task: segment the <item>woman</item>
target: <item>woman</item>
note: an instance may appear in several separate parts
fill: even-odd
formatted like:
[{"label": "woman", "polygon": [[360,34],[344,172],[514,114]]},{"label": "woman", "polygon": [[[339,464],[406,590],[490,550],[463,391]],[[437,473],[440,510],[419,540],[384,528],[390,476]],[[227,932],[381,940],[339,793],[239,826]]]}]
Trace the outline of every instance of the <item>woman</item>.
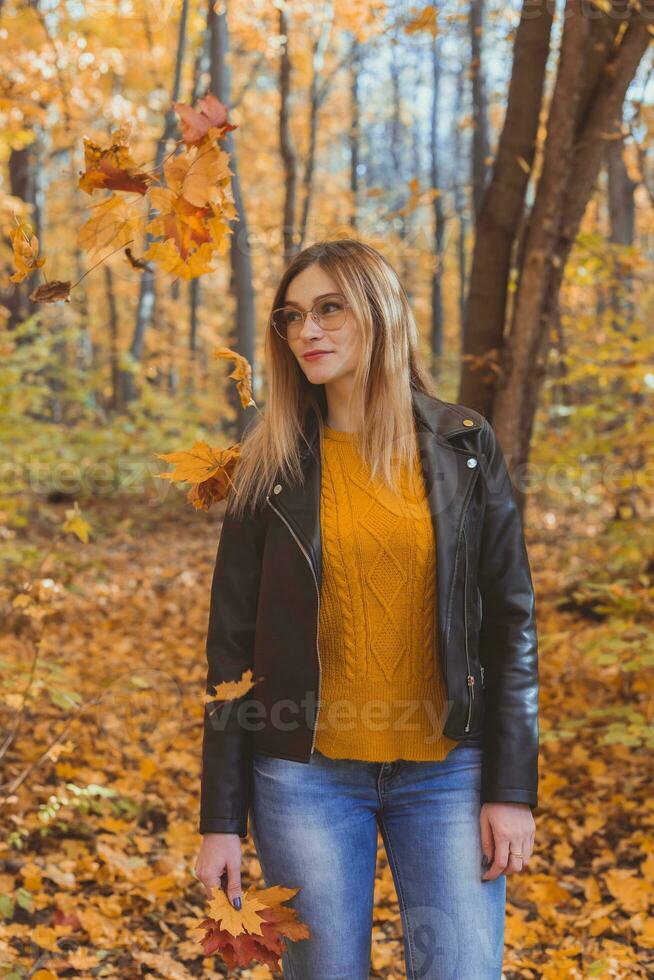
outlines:
[{"label": "woman", "polygon": [[265,343],[270,385],[266,414],[246,434],[224,519],[213,577],[207,643],[207,691],[252,669],[255,684],[242,698],[208,705],[204,729],[200,831],[203,838],[195,870],[208,892],[222,880],[235,907],[240,907],[241,844],[249,825],[266,883],[301,888],[291,902],[311,931],[311,938],[287,943],[283,975],[299,980],[364,980],[369,974],[377,836],[380,829],[401,907],[407,977],[489,980],[501,977],[507,875],[525,869],[533,849],[538,773],[538,673],[534,594],[522,530],[504,458],[490,425],[474,410],[442,401],[429,392],[419,361],[417,330],[403,286],[380,252],[356,240],[316,243],[293,258],[279,283]]}]

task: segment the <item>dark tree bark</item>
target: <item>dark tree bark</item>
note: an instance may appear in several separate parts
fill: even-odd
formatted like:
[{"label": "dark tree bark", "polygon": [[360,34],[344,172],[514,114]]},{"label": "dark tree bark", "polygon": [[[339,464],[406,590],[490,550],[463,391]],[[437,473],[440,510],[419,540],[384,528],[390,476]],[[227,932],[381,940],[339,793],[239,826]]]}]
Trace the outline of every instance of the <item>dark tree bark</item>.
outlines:
[{"label": "dark tree bark", "polygon": [[472,142],[472,198],[475,217],[479,214],[489,166],[490,145],[488,130],[488,111],[482,53],[485,5],[484,0],[470,0],[469,24],[471,47],[471,71],[473,127]]},{"label": "dark tree bark", "polygon": [[120,370],[119,323],[112,269],[106,261],[103,265],[108,316],[109,338],[109,351],[111,382],[111,396],[109,408],[117,412],[122,411],[122,390]]},{"label": "dark tree bark", "polygon": [[351,205],[350,224],[353,229],[358,228],[359,196],[359,175],[361,136],[360,87],[360,78],[362,58],[362,46],[354,36],[351,46],[350,87],[351,119],[351,126],[349,134],[350,158],[350,179]]},{"label": "dark tree bark", "polygon": [[[591,20],[580,0],[569,0],[554,95],[550,109],[542,171],[525,242],[524,258],[514,306],[503,375],[497,393],[493,416],[499,437],[514,466],[526,463],[540,387],[545,374],[550,340],[550,324],[558,315],[558,297],[566,264],[605,155],[606,144],[620,131],[622,108],[627,89],[648,46],[654,1],[648,0],[641,11],[614,6],[611,17],[596,10],[599,16]],[[626,30],[620,30],[622,20],[626,21]]]},{"label": "dark tree bark", "polygon": [[[41,141],[37,138],[32,144],[21,149],[11,151],[8,162],[9,184],[10,194],[31,206],[28,218],[34,233],[39,239],[40,253],[44,252],[41,196],[39,192],[38,174],[42,149]],[[39,270],[35,270],[20,283],[10,283],[2,302],[9,310],[9,316],[7,320],[7,328],[12,331],[29,316],[33,304],[29,300],[29,295],[39,284],[42,277]]]},{"label": "dark tree bark", "polygon": [[[639,183],[630,178],[623,158],[624,148],[623,138],[607,143],[606,162],[609,220],[610,226],[609,241],[616,246],[630,246],[634,244],[635,226],[635,190]],[[613,254],[613,271],[609,294],[609,298],[614,320],[614,330],[624,330],[634,314],[634,305],[632,291],[633,279],[628,268],[623,268],[616,250]]]},{"label": "dark tree bark", "polygon": [[289,20],[285,6],[279,5],[279,33],[282,38],[280,53],[279,76],[280,105],[279,124],[280,149],[284,178],[283,237],[283,254],[284,266],[289,262],[296,250],[295,237],[295,220],[297,189],[297,164],[290,124],[290,109],[291,75],[292,69],[289,48]]},{"label": "dark tree bark", "polygon": [[[252,382],[254,386],[255,362],[255,312],[248,224],[240,179],[240,170],[233,130],[226,134],[223,145],[230,158],[230,168],[233,174],[231,184],[238,220],[236,228],[230,237],[231,288],[235,297],[234,340],[227,341],[227,345],[245,357],[252,367]],[[215,0],[208,0],[208,28],[211,34],[210,90],[228,109],[231,104],[231,73],[227,57],[229,50],[229,40],[226,2],[219,13],[214,10]],[[256,409],[252,406],[244,410],[235,385],[230,384],[228,396],[235,413],[235,441],[240,441],[245,428]]]},{"label": "dark tree bark", "polygon": [[465,301],[467,286],[467,264],[466,241],[468,224],[466,212],[466,197],[461,175],[465,172],[463,138],[457,121],[462,119],[465,87],[464,66],[460,65],[456,78],[456,94],[455,109],[452,122],[452,141],[454,152],[453,206],[456,217],[458,231],[457,244],[457,261],[459,273],[459,288],[458,303],[462,337],[465,329]]},{"label": "dark tree bark", "polygon": [[431,328],[430,349],[433,361],[432,365],[433,373],[437,375],[443,351],[443,310],[442,281],[445,239],[445,215],[443,205],[439,161],[438,123],[441,98],[441,69],[440,65],[441,55],[440,34],[433,38],[432,53],[432,80],[430,134],[430,180],[432,189],[439,192],[433,201],[434,231],[434,267],[431,284]]},{"label": "dark tree bark", "polygon": [[491,180],[485,191],[477,219],[469,286],[463,324],[463,359],[459,400],[491,418],[497,364],[502,350],[508,287],[513,245],[520,223],[527,186],[536,151],[536,138],[545,80],[545,67],[549,53],[552,20],[550,4],[543,0],[535,7],[525,7],[516,33],[512,71],[506,113]]}]

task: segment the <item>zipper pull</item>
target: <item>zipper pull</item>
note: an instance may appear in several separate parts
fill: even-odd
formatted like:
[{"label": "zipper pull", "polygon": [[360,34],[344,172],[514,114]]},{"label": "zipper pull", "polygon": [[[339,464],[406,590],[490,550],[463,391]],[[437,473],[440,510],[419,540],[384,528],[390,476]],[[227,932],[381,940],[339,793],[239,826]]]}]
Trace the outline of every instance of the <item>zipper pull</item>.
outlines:
[{"label": "zipper pull", "polygon": [[470,689],[470,693],[472,698],[474,699],[474,680],[475,680],[473,675],[467,675],[467,683]]},{"label": "zipper pull", "polygon": [[484,671],[485,669],[483,665],[480,665],[481,677],[481,681],[483,686],[484,684]]}]

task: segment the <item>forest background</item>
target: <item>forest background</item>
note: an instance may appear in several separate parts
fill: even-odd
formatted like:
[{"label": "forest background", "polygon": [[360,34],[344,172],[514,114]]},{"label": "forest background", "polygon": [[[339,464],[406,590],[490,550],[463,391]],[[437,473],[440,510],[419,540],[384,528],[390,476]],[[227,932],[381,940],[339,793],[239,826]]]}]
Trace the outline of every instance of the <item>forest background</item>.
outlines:
[{"label": "forest background", "polygon": [[[198,485],[225,470],[224,450],[236,445],[253,411],[265,410],[264,339],[273,291],[286,262],[300,248],[321,238],[360,237],[381,249],[403,278],[419,325],[422,349],[440,397],[473,406],[491,418],[508,460],[524,519],[538,603],[541,678],[541,757],[536,849],[528,871],[509,877],[505,978],[646,978],[654,962],[651,770],[653,632],[652,456],[654,183],[651,36],[652,2],[442,3],[420,6],[394,0],[235,2],[0,0],[0,975],[8,977],[272,976],[268,965],[232,970],[200,945],[205,899],[194,877],[209,584],[224,504],[198,497]],[[379,851],[371,976],[398,979],[403,975],[401,922],[387,861]],[[201,463],[180,486],[160,456],[189,452]],[[250,843],[243,884],[261,886],[260,867]]]}]

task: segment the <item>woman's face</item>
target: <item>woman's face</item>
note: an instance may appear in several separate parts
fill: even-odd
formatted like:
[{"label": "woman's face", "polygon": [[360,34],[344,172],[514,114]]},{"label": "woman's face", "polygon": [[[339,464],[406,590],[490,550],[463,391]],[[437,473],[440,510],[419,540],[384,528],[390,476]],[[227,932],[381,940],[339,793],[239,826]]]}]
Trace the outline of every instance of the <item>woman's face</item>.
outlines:
[{"label": "woman's face", "polygon": [[[318,264],[312,264],[296,275],[286,290],[285,305],[295,305],[305,316],[298,335],[289,339],[288,344],[308,380],[313,384],[327,384],[354,373],[360,356],[361,332],[352,310],[347,307],[343,325],[335,330],[325,330],[316,324],[312,316],[306,315],[313,305],[325,294],[341,293],[337,284]],[[306,354],[314,351],[326,351],[323,355],[307,359]]]}]

